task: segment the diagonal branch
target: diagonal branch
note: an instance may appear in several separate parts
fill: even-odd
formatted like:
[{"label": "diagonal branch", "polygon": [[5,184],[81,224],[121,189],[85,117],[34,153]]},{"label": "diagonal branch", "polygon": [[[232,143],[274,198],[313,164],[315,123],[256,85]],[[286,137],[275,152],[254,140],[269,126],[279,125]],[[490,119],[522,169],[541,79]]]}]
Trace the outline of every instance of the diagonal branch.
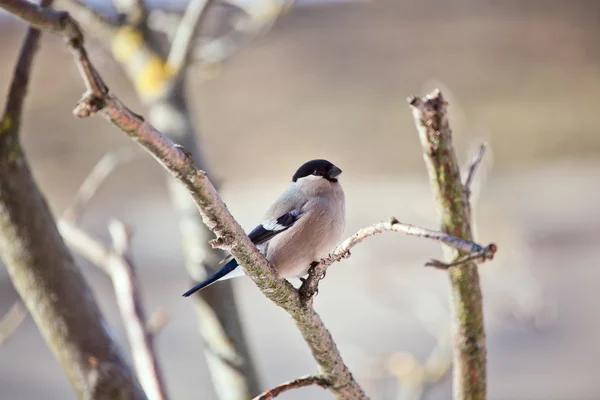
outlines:
[{"label": "diagonal branch", "polygon": [[[461,181],[460,172],[452,144],[452,131],[449,125],[446,103],[440,91],[436,91],[422,98],[413,97],[409,100],[424,153],[424,158],[441,215],[442,230],[468,240],[472,240],[472,233],[470,223],[470,212],[464,186]],[[474,262],[463,259],[461,265],[448,270],[451,286],[451,316],[453,324],[454,399],[486,399],[486,350],[484,324],[482,306],[482,297],[477,267]],[[468,255],[463,251],[457,251],[444,245],[445,259],[451,262]]]},{"label": "diagonal branch", "polygon": [[[127,108],[109,92],[90,62],[83,47],[83,39],[80,31],[76,30],[77,24],[66,14],[40,8],[17,14],[29,22],[61,34],[68,39],[68,45],[73,52],[88,91],[73,111],[77,116],[85,117],[98,112],[122,130],[151,154],[182,184],[187,188],[202,214],[204,223],[209,227],[240,262],[246,272],[266,296],[289,313],[295,321],[302,335],[309,346],[323,374],[331,383],[331,390],[338,399],[366,399],[366,396],[344,363],[332,337],[313,308],[303,306],[296,290],[287,282],[278,279],[263,255],[259,253],[241,227],[232,216],[204,172],[196,168],[188,152],[168,140],[148,123]],[[26,2],[13,0],[9,3],[17,3],[26,8]],[[0,5],[8,4],[10,0],[0,0]]]},{"label": "diagonal branch", "polygon": [[270,389],[255,397],[253,400],[269,400],[274,398],[286,391],[290,390],[314,385],[322,387],[326,389],[330,386],[330,382],[326,379],[319,376],[314,375],[312,376],[301,377],[281,384],[275,387]]},{"label": "diagonal branch", "polygon": [[117,302],[127,334],[132,353],[135,368],[141,384],[148,398],[154,400],[162,400],[167,398],[164,382],[154,350],[152,334],[146,328],[146,318],[134,267],[130,260],[129,251],[129,235],[124,224],[114,219],[109,225],[109,230],[113,242],[111,248],[107,247],[97,239],[75,226],[65,221],[59,221],[58,226],[61,234],[70,247],[85,258],[108,274],[112,281]]},{"label": "diagonal branch", "polygon": [[213,0],[191,0],[188,4],[182,19],[179,23],[172,42],[170,51],[167,60],[167,64],[172,71],[174,76],[180,76],[182,72],[186,67],[194,49],[196,32],[202,23]]},{"label": "diagonal branch", "polygon": [[107,179],[117,168],[125,163],[132,161],[139,157],[142,153],[139,147],[126,146],[106,153],[94,167],[85,179],[74,198],[71,205],[63,212],[64,219],[71,220],[78,222],[81,216],[84,207],[98,191]]}]

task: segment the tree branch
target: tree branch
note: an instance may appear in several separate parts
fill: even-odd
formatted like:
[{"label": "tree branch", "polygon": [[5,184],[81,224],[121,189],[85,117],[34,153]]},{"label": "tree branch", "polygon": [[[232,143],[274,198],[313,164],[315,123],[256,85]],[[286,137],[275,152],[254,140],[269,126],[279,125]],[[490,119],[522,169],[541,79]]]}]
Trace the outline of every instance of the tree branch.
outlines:
[{"label": "tree branch", "polygon": [[[117,397],[129,399],[142,399],[146,398],[119,351],[118,345],[114,343],[111,335],[89,288],[79,271],[58,232],[50,211],[32,176],[18,139],[19,127],[30,67],[39,39],[39,32],[30,29],[23,45],[10,91],[5,114],[2,119],[0,141],[0,240],[0,251],[14,285],[43,336],[65,371],[72,385],[80,398],[91,399],[105,399]],[[43,8],[23,1],[1,0],[0,6],[24,18],[33,18],[46,29],[53,30],[56,26],[49,25],[48,21],[57,17],[55,11],[50,19]],[[43,1],[42,6],[48,6],[51,1]]]},{"label": "tree branch", "polygon": [[17,300],[11,307],[7,313],[0,319],[0,346],[5,343],[8,338],[12,335],[25,320],[28,313],[26,308],[21,300]]},{"label": "tree branch", "polygon": [[319,376],[307,376],[305,377],[297,378],[297,379],[283,383],[275,387],[270,389],[255,397],[253,400],[269,400],[274,398],[286,391],[299,388],[315,385],[320,386],[326,389],[330,386],[330,383],[325,379]]},{"label": "tree branch", "polygon": [[137,374],[144,391],[150,400],[162,400],[167,398],[164,382],[154,351],[152,335],[146,328],[146,319],[138,283],[133,265],[128,254],[129,250],[129,235],[124,224],[114,219],[109,225],[109,230],[113,242],[112,249],[105,246],[98,240],[74,225],[64,221],[59,221],[58,225],[60,232],[68,246],[108,274],[112,281],[117,302],[128,337]]},{"label": "tree branch", "polygon": [[203,20],[213,0],[190,0],[188,4],[182,19],[179,23],[171,45],[171,48],[167,60],[167,64],[173,72],[173,76],[180,76],[183,69],[187,67],[190,58],[194,48],[196,33]]},{"label": "tree branch", "polygon": [[[246,272],[266,296],[289,313],[295,321],[309,347],[323,374],[331,383],[331,390],[338,399],[366,399],[366,396],[344,363],[333,339],[316,312],[312,308],[303,306],[296,290],[287,281],[279,280],[263,255],[259,253],[241,227],[231,215],[203,171],[197,169],[189,153],[171,142],[140,117],[121,104],[108,90],[91,64],[84,50],[81,32],[73,29],[76,25],[72,19],[63,13],[38,9],[37,11],[20,15],[29,22],[40,26],[44,26],[68,38],[68,44],[73,52],[88,91],[74,110],[75,116],[86,117],[98,112],[126,133],[151,154],[182,184],[187,188],[198,207],[205,223],[240,262]],[[9,0],[0,0],[1,5]],[[22,1],[10,1],[26,4]],[[73,36],[80,40],[72,40]]]},{"label": "tree branch", "polygon": [[[440,92],[437,90],[423,98],[414,97],[409,100],[423,149],[426,164],[441,214],[443,231],[468,240],[472,240],[470,221],[470,212],[454,151],[452,147],[452,132],[449,125],[446,104]],[[470,261],[458,267],[449,269],[451,288],[451,317],[453,322],[454,350],[454,399],[486,399],[486,351],[481,292],[476,264]],[[443,246],[447,261],[453,261],[466,255],[463,251],[457,251],[447,246]]]},{"label": "tree branch", "polygon": [[[399,222],[396,218],[392,217],[389,222],[383,222],[361,229],[343,242],[327,257],[321,260],[319,264],[312,267],[309,271],[309,276],[303,283],[299,290],[303,299],[305,302],[312,298],[314,294],[318,292],[318,283],[323,278],[328,267],[332,264],[350,256],[350,250],[365,239],[376,234],[387,232],[395,232],[402,233],[406,235],[426,238],[440,242],[469,254],[472,259],[481,261],[492,260],[497,249],[496,245],[492,243],[484,247],[476,243],[443,233]],[[452,265],[446,264],[433,259],[424,265],[445,269]],[[459,260],[462,264],[466,260]]]}]

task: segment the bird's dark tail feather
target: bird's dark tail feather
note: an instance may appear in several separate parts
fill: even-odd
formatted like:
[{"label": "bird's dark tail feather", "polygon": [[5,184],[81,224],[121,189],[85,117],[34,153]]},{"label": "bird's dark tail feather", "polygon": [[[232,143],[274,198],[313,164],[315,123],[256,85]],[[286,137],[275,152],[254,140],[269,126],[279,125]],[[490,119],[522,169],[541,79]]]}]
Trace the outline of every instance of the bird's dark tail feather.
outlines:
[{"label": "bird's dark tail feather", "polygon": [[196,292],[214,283],[225,276],[233,271],[239,266],[238,262],[234,259],[228,262],[228,263],[215,273],[207,279],[186,292],[181,296],[187,297]]}]

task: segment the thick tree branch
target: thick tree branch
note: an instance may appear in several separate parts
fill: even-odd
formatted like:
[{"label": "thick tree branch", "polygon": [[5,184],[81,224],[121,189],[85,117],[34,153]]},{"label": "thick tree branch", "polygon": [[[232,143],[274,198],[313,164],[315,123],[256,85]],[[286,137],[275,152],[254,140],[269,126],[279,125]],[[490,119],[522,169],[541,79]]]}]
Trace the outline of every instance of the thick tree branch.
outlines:
[{"label": "thick tree branch", "polygon": [[18,327],[25,321],[27,314],[27,310],[25,306],[21,300],[17,300],[11,307],[7,313],[0,318],[0,346],[13,334],[16,332]]},{"label": "thick tree branch", "polygon": [[289,381],[281,384],[275,387],[270,389],[255,397],[253,400],[268,400],[273,399],[284,392],[290,390],[314,385],[323,387],[323,388],[327,389],[330,385],[329,381],[319,376],[306,376]]},{"label": "thick tree branch", "polygon": [[160,400],[167,399],[166,389],[154,350],[152,334],[146,329],[146,318],[134,267],[130,260],[129,251],[129,234],[123,224],[119,221],[114,220],[109,223],[109,230],[113,242],[111,248],[106,247],[102,242],[79,228],[65,221],[60,221],[58,225],[60,232],[68,246],[108,274],[112,281],[117,302],[128,338],[138,378],[148,398],[152,400]]},{"label": "thick tree branch", "polygon": [[[81,33],[73,35],[73,27],[77,26],[67,15],[47,10],[39,10],[25,14],[27,21],[50,29],[65,36],[69,39],[74,36],[82,40],[67,40],[72,49],[86,85],[88,92],[75,108],[75,114],[83,118],[97,112],[117,126],[154,156],[177,180],[187,188],[202,214],[204,223],[221,239],[225,246],[240,262],[246,272],[266,296],[289,313],[295,321],[319,366],[322,373],[331,383],[331,389],[338,399],[367,399],[365,395],[344,363],[333,339],[316,312],[312,308],[303,306],[296,290],[287,282],[278,279],[263,255],[258,252],[241,227],[233,218],[204,172],[196,168],[188,152],[168,140],[150,125],[119,102],[106,88],[85,54]],[[8,0],[0,0],[1,5]]]},{"label": "thick tree branch", "polygon": [[[80,273],[58,232],[50,211],[32,176],[18,139],[23,100],[27,87],[27,77],[40,34],[30,29],[22,49],[6,108],[2,121],[0,144],[0,251],[12,281],[45,339],[65,371],[79,397],[87,399],[107,399],[117,397],[124,399],[146,399],[145,395],[131,373],[110,333],[90,290]],[[56,13],[50,11],[51,17],[42,8],[26,2],[2,0],[0,6],[24,18],[33,18],[46,29],[53,30],[58,26],[47,23],[56,19]],[[43,1],[42,6],[48,6],[51,1]]]},{"label": "thick tree branch", "polygon": [[[409,100],[423,149],[425,161],[441,215],[443,231],[466,240],[472,240],[469,208],[452,144],[452,132],[449,125],[446,104],[440,92],[437,90],[423,98],[413,98]],[[484,324],[482,306],[482,297],[476,263],[471,261],[449,270],[451,286],[451,314],[453,323],[454,375],[454,399],[486,399],[486,350]],[[457,251],[444,245],[446,260],[451,261],[467,255],[464,251]]]},{"label": "thick tree branch", "polygon": [[174,76],[180,76],[183,69],[187,67],[189,60],[194,48],[196,32],[203,21],[208,9],[214,1],[212,0],[190,0],[188,4],[182,19],[179,23],[171,45],[171,48],[167,60],[167,64],[172,71]]}]

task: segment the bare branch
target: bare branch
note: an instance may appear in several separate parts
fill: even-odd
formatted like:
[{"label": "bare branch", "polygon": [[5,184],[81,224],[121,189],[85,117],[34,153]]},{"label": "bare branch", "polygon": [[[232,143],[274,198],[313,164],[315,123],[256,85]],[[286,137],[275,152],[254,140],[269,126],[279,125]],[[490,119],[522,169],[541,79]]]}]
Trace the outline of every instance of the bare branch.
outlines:
[{"label": "bare branch", "polygon": [[[197,169],[188,152],[168,140],[153,127],[127,108],[109,92],[104,84],[88,59],[82,44],[82,36],[80,31],[73,31],[77,26],[70,18],[63,13],[39,9],[25,14],[24,19],[40,26],[44,26],[69,38],[73,36],[80,40],[69,40],[68,44],[73,52],[88,91],[76,107],[74,114],[83,118],[97,112],[122,130],[151,154],[182,184],[187,188],[202,214],[204,223],[221,239],[226,249],[230,250],[265,296],[287,311],[294,320],[308,345],[323,374],[330,380],[332,393],[339,399],[366,399],[367,397],[351,374],[344,362],[330,333],[312,307],[304,307],[296,290],[287,281],[278,279],[265,258],[254,246],[241,227],[232,216],[204,172]],[[8,0],[0,0],[0,4]]]},{"label": "bare branch", "polygon": [[7,313],[0,319],[0,346],[2,346],[10,336],[16,332],[18,327],[24,322],[27,316],[27,310],[25,306],[21,300],[17,300],[11,307]]},{"label": "bare branch", "polygon": [[326,389],[331,385],[325,378],[318,376],[307,376],[305,377],[297,378],[297,379],[283,383],[271,389],[270,389],[255,397],[253,400],[269,400],[274,398],[286,391],[299,388],[315,385],[320,386]]},{"label": "bare branch", "polygon": [[138,146],[128,146],[106,153],[93,168],[89,175],[85,179],[75,196],[73,201],[63,214],[63,219],[72,220],[76,223],[79,221],[84,208],[105,182],[108,177],[120,166],[126,163],[134,160],[143,154]]},{"label": "bare branch", "polygon": [[484,143],[479,146],[477,151],[474,155],[469,166],[468,170],[467,177],[463,186],[467,202],[470,202],[471,190],[471,186],[475,176],[475,174],[482,160],[488,145]]},{"label": "bare branch", "polygon": [[79,228],[65,221],[60,221],[58,225],[62,236],[71,248],[107,273],[112,281],[117,302],[132,352],[134,363],[140,383],[149,399],[162,400],[167,398],[165,387],[153,347],[152,335],[146,328],[145,323],[146,319],[138,284],[133,265],[129,260],[128,250],[129,244],[129,235],[124,224],[118,221],[114,220],[109,223],[109,230],[113,242],[112,249],[106,247],[101,242]]},{"label": "bare branch", "polygon": [[332,264],[350,256],[350,250],[365,239],[376,234],[387,232],[396,232],[405,234],[411,236],[421,237],[441,242],[456,249],[469,254],[470,259],[464,260],[459,260],[455,263],[451,264],[446,264],[437,260],[432,260],[425,264],[427,266],[433,266],[446,269],[452,266],[457,265],[472,260],[479,260],[483,262],[487,260],[492,260],[497,249],[496,245],[492,243],[484,247],[476,243],[469,241],[443,233],[399,222],[396,218],[391,218],[389,222],[383,222],[361,229],[342,243],[327,257],[321,260],[319,264],[312,266],[309,272],[309,276],[303,283],[300,289],[300,292],[305,302],[311,298],[318,292],[318,283],[324,276],[326,269]]},{"label": "bare branch", "polygon": [[[470,221],[470,211],[461,180],[460,172],[452,144],[452,133],[448,120],[446,103],[440,91],[437,90],[423,98],[414,97],[409,100],[424,153],[424,157],[442,218],[442,230],[453,234],[467,240],[472,240]],[[477,266],[474,262],[466,262],[459,267],[448,269],[451,285],[451,314],[453,325],[454,399],[486,399],[486,350],[481,291]],[[444,245],[445,259],[451,263],[459,257],[467,256],[466,252],[457,251]]]},{"label": "bare branch", "polygon": [[194,39],[198,28],[201,24],[208,9],[214,0],[191,0],[188,4],[184,15],[178,26],[172,42],[167,61],[167,65],[171,68],[175,76],[179,76],[186,67],[191,54],[194,48]]}]

